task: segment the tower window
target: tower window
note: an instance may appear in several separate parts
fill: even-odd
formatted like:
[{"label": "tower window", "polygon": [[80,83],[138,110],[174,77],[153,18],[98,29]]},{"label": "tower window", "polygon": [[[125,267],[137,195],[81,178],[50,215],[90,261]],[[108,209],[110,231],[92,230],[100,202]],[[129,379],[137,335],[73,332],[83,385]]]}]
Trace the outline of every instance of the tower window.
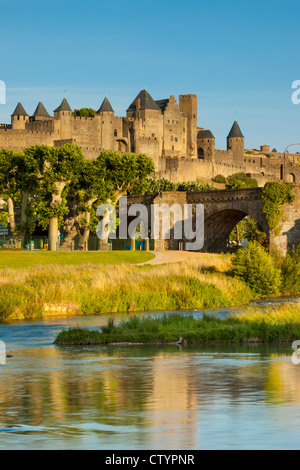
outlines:
[{"label": "tower window", "polygon": [[115,128],[114,132],[114,136],[117,137],[117,130]]}]

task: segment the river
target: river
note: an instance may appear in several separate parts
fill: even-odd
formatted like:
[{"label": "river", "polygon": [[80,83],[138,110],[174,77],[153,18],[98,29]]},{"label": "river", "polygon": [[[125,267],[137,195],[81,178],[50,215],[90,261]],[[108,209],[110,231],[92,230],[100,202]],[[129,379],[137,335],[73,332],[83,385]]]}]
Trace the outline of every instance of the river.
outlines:
[{"label": "river", "polygon": [[[105,316],[92,316],[73,318],[60,318],[0,324],[0,339],[6,343],[7,352],[14,357],[8,358],[6,365],[0,365],[0,449],[216,449],[300,449],[300,365],[294,365],[291,360],[291,345],[202,345],[182,347],[178,346],[141,346],[61,347],[53,345],[54,338],[62,328],[78,325],[96,328],[107,321]],[[213,312],[225,317],[230,310],[225,309]],[[195,316],[201,315],[201,311],[194,311]],[[263,303],[275,303],[274,299]]]}]

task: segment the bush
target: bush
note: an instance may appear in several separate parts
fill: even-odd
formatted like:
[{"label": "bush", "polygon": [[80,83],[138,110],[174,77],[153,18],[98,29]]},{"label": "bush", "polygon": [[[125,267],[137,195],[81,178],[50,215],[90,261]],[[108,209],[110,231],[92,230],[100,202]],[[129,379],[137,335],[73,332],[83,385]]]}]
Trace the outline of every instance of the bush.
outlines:
[{"label": "bush", "polygon": [[256,179],[254,178],[248,177],[245,173],[241,172],[240,173],[236,173],[232,175],[231,175],[227,178],[226,189],[230,189],[249,188],[258,187],[258,183]]},{"label": "bush", "polygon": [[300,294],[300,244],[297,249],[293,249],[290,253],[289,252],[283,261],[282,266],[283,291],[292,294]]},{"label": "bush", "polygon": [[276,267],[270,255],[256,242],[250,242],[247,247],[239,250],[233,258],[233,274],[242,280],[256,293],[262,295],[273,294],[279,291],[281,284],[281,276],[280,269]]},{"label": "bush", "polygon": [[214,182],[219,183],[224,183],[224,184],[226,183],[226,179],[225,176],[224,176],[220,174],[218,174],[213,180]]}]

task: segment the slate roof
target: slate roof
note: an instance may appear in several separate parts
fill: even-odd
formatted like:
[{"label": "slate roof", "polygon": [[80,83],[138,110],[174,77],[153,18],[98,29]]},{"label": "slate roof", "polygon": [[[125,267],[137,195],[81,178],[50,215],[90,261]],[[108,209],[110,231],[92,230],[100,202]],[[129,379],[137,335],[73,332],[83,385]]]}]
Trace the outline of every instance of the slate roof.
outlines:
[{"label": "slate roof", "polygon": [[65,97],[59,107],[54,110],[54,112],[67,111],[72,111],[66,98]]},{"label": "slate roof", "polygon": [[228,138],[240,138],[238,137],[244,138],[244,137],[236,120],[235,121],[227,137]]},{"label": "slate roof", "polygon": [[164,99],[160,100],[155,100],[155,102],[159,107],[161,110],[162,114],[163,114],[167,105],[169,101],[169,99]]},{"label": "slate roof", "polygon": [[98,115],[101,112],[114,112],[114,111],[107,97],[105,97],[97,113]]},{"label": "slate roof", "polygon": [[33,115],[34,116],[40,116],[47,117],[51,117],[48,113],[42,102],[40,101],[38,104],[36,109]]},{"label": "slate roof", "polygon": [[19,102],[14,111],[12,115],[13,116],[28,116],[28,115],[21,103],[22,102]]},{"label": "slate roof", "polygon": [[210,138],[215,139],[215,138],[211,131],[209,130],[200,130],[197,135],[198,140],[199,139],[203,139]]},{"label": "slate roof", "polygon": [[128,110],[136,110],[136,103],[137,99],[140,99],[140,107],[146,109],[161,110],[161,109],[148,92],[147,90],[141,90],[141,91],[134,100],[129,107]]}]

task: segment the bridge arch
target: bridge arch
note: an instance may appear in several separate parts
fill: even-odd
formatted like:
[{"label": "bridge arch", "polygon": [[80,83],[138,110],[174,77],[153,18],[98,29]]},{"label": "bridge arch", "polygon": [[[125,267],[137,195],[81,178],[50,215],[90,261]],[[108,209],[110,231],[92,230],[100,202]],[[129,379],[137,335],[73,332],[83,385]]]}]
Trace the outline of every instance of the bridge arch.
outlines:
[{"label": "bridge arch", "polygon": [[[229,250],[227,245],[230,234],[240,221],[251,214],[240,210],[231,208],[232,209],[222,209],[206,217],[204,223],[204,234],[205,242],[202,251],[207,252],[224,252]],[[257,219],[251,216],[266,233],[268,235],[268,231],[263,229]]]}]

